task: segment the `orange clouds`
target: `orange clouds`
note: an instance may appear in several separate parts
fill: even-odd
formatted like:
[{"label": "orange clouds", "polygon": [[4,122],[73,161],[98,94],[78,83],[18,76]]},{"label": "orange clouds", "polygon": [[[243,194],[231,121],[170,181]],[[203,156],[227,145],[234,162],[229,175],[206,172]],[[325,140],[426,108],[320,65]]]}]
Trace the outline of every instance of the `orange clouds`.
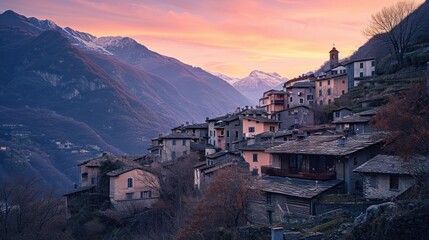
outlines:
[{"label": "orange clouds", "polygon": [[398,0],[379,1],[361,0],[342,1],[314,0],[299,1],[295,0],[248,1],[230,0],[200,0],[196,1],[190,0],[161,1],[155,0],[125,0],[121,1],[107,0],[66,0],[62,1],[48,0],[33,1],[15,0],[5,0],[0,3],[0,10],[11,9],[25,15],[45,19],[51,19],[61,26],[69,26],[77,30],[91,33],[97,36],[119,35],[132,37],[147,47],[162,54],[174,57],[187,63],[204,68],[210,71],[218,71],[231,76],[243,77],[255,69],[271,72],[277,72],[289,78],[319,67],[328,57],[327,53],[334,42],[340,51],[341,57],[348,56],[366,41],[361,32],[366,25],[370,15],[385,6],[393,3]]}]

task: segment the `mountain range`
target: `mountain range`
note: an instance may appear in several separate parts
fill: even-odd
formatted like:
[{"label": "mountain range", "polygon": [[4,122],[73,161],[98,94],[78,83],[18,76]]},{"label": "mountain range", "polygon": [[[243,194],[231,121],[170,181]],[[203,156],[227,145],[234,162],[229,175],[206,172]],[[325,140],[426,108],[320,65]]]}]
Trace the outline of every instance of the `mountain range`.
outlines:
[{"label": "mountain range", "polygon": [[[10,169],[23,172],[22,169],[33,169],[32,172],[50,182],[55,175],[63,175],[63,186],[77,180],[76,161],[92,156],[84,146],[97,146],[94,154],[105,151],[121,154],[144,154],[150,143],[150,139],[178,124],[188,121],[202,121],[207,117],[212,117],[233,110],[238,106],[248,105],[249,101],[235,89],[221,79],[199,68],[190,66],[176,59],[158,54],[128,37],[98,37],[68,28],[60,27],[50,20],[40,20],[23,16],[9,10],[0,15],[0,110],[2,114],[0,118],[3,136],[1,144],[9,149],[3,156],[9,160],[0,163],[0,172],[6,172]],[[58,146],[53,142],[72,142],[77,154],[58,154]],[[12,129],[15,125],[24,126],[25,134],[15,134],[23,129]],[[43,170],[48,164],[50,170],[49,174]],[[24,146],[26,150],[22,152],[16,150]],[[26,161],[16,161],[24,155]]]},{"label": "mountain range", "polygon": [[248,76],[241,79],[239,78],[232,78],[220,73],[213,73],[224,80],[230,84],[245,96],[251,101],[252,105],[259,105],[259,100],[264,92],[271,89],[277,89],[279,90],[283,88],[283,84],[289,79],[283,77],[276,73],[268,73],[258,70],[254,70]]}]

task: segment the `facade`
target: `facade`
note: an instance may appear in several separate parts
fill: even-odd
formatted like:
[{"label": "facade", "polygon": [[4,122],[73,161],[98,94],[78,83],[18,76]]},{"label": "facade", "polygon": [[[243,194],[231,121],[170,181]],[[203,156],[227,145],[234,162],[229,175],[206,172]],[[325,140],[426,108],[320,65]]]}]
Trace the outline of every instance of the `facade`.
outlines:
[{"label": "facade", "polygon": [[388,199],[393,197],[397,197],[415,185],[415,179],[413,175],[425,172],[429,172],[429,158],[420,156],[415,156],[407,160],[402,159],[398,156],[384,155],[378,155],[355,169],[354,172],[361,174],[363,179],[363,197],[370,199]]},{"label": "facade", "polygon": [[290,108],[303,105],[310,106],[314,105],[315,97],[315,83],[313,82],[298,82],[293,84],[293,85],[286,88],[287,94],[287,108]]},{"label": "facade", "polygon": [[260,108],[264,108],[266,112],[270,115],[271,115],[276,112],[284,110],[286,108],[287,102],[286,104],[287,98],[285,97],[286,93],[287,92],[272,89],[263,93],[263,97],[259,100],[259,106]]},{"label": "facade", "polygon": [[196,138],[193,136],[189,134],[183,133],[177,133],[173,132],[168,135],[160,137],[162,149],[161,150],[160,158],[162,162],[170,161],[180,157],[186,156],[186,155],[190,154],[191,142],[194,142]]},{"label": "facade", "polygon": [[378,153],[379,149],[378,145],[381,141],[381,136],[365,134],[346,137],[340,135],[322,136],[313,135],[302,140],[288,141],[278,146],[267,149],[266,152],[271,154],[271,166],[262,166],[262,173],[267,175],[276,176],[323,181],[335,179],[342,180],[344,184],[344,193],[353,194],[362,187],[362,180],[359,175],[353,172],[353,169],[367,161]]},{"label": "facade", "polygon": [[242,155],[245,160],[249,165],[249,171],[253,173],[251,174],[257,175],[261,175],[261,166],[271,165],[270,164],[270,154],[265,152],[265,150],[271,147],[277,146],[285,142],[281,141],[283,142],[264,141],[266,142],[260,142],[240,148],[241,152],[242,150]]},{"label": "facade", "polygon": [[275,119],[279,121],[279,129],[282,130],[288,130],[294,128],[299,128],[300,126],[307,125],[312,125],[315,123],[314,118],[314,111],[310,107],[302,105],[303,106],[298,106],[286,109],[282,111],[277,112],[274,116]]},{"label": "facade", "polygon": [[352,110],[346,107],[341,108],[337,109],[332,112],[333,116],[331,117],[333,117],[333,121],[335,121],[345,117],[348,116],[352,115]]},{"label": "facade", "polygon": [[150,207],[156,202],[160,195],[159,192],[160,186],[158,178],[153,174],[147,171],[137,167],[128,166],[124,166],[124,167],[108,173],[107,174],[110,178],[109,196],[111,201],[114,206],[116,205],[118,206],[126,204],[132,201],[134,205],[137,201],[143,207]]},{"label": "facade", "polygon": [[369,78],[375,75],[375,59],[373,58],[367,58],[369,59],[364,59],[356,60],[349,62],[346,65],[348,76],[347,74],[348,82],[348,88],[350,89],[358,85],[359,81],[364,79]]},{"label": "facade", "polygon": [[196,124],[183,124],[179,126],[172,129],[171,128],[172,132],[181,133],[185,133],[189,135],[191,135],[195,138],[196,142],[203,144],[207,144],[208,134],[208,123],[198,123]]},{"label": "facade", "polygon": [[340,74],[342,75],[337,75],[329,77],[317,79],[315,84],[316,94],[316,103],[319,105],[326,105],[333,104],[335,99],[338,98],[348,92],[347,74]]},{"label": "facade", "polygon": [[350,135],[371,133],[375,131],[372,127],[371,121],[373,116],[377,113],[375,109],[371,109],[366,111],[365,111],[345,116],[341,118],[335,120],[331,123],[335,124],[337,133],[338,132],[346,132]]}]

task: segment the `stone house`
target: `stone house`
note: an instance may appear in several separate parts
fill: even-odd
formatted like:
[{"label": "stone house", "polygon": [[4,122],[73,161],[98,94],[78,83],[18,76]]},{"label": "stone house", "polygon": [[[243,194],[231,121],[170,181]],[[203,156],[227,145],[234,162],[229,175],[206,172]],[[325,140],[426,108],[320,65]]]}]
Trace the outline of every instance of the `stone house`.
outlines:
[{"label": "stone house", "polygon": [[342,117],[343,118],[338,118],[332,122],[336,127],[336,131],[339,132],[346,132],[351,135],[358,134],[360,134],[371,133],[375,131],[372,126],[373,125],[371,119],[372,121],[373,116],[377,113],[375,109],[372,109],[364,111],[357,113],[356,113]]},{"label": "stone house", "polygon": [[125,166],[107,173],[110,178],[109,196],[112,204],[117,208],[126,207],[130,203],[135,204],[139,204],[140,207],[151,207],[158,199],[160,195],[159,193],[160,187],[158,177],[152,173],[140,167],[132,166]]},{"label": "stone house", "polygon": [[280,111],[276,113],[275,112],[274,119],[275,119],[279,121],[279,129],[282,130],[290,130],[294,128],[299,128],[300,126],[307,125],[314,125],[315,121],[314,120],[314,113],[313,109],[308,106],[300,105],[302,106],[297,106]]},{"label": "stone house", "polygon": [[352,113],[353,113],[351,109],[346,107],[342,107],[342,108],[337,109],[332,112],[333,121],[335,121],[345,117],[348,116],[352,115]]},{"label": "stone house", "polygon": [[415,156],[407,160],[403,159],[398,156],[386,155],[378,155],[362,165],[353,170],[355,172],[361,174],[363,181],[363,197],[370,199],[387,199],[401,195],[403,193],[415,185],[415,175],[429,172],[429,157]]},{"label": "stone house", "polygon": [[162,162],[170,161],[180,157],[182,157],[190,154],[191,146],[191,142],[193,142],[197,139],[192,135],[184,133],[179,133],[173,132],[168,135],[160,137],[161,144],[162,148],[160,158]]},{"label": "stone house", "polygon": [[287,95],[287,108],[291,108],[293,107],[302,105],[311,106],[314,104],[315,98],[315,82],[311,81],[312,82],[299,82],[295,83],[291,86],[286,87]]},{"label": "stone house", "polygon": [[197,139],[196,142],[203,144],[207,144],[208,136],[208,123],[197,123],[195,124],[183,124],[179,126],[172,129],[171,128],[172,132],[181,133],[185,133],[193,136]]},{"label": "stone house", "polygon": [[242,155],[245,160],[249,165],[249,171],[254,175],[260,175],[261,173],[261,166],[271,165],[270,160],[270,154],[264,151],[267,149],[281,144],[285,142],[281,141],[282,142],[267,141],[263,141],[265,142],[260,142],[242,147],[239,149],[242,151]]}]

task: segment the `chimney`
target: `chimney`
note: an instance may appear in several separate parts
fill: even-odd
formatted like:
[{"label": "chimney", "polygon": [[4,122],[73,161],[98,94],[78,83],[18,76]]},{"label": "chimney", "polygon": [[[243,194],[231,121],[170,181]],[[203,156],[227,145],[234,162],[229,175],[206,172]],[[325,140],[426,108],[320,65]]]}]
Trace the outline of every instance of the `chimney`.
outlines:
[{"label": "chimney", "polygon": [[253,106],[250,106],[250,109],[253,109]]},{"label": "chimney", "polygon": [[239,113],[240,111],[240,107],[237,107],[235,113]]},{"label": "chimney", "polygon": [[344,146],[346,143],[346,138],[347,137],[343,136],[342,137],[338,139],[338,146]]},{"label": "chimney", "polygon": [[206,122],[208,122],[209,121],[209,117],[206,117]]},{"label": "chimney", "polygon": [[281,240],[285,239],[283,237],[284,234],[283,233],[283,227],[274,227],[272,228],[271,229],[271,240]]},{"label": "chimney", "polygon": [[245,109],[248,110],[249,108],[249,106],[245,106]]}]

